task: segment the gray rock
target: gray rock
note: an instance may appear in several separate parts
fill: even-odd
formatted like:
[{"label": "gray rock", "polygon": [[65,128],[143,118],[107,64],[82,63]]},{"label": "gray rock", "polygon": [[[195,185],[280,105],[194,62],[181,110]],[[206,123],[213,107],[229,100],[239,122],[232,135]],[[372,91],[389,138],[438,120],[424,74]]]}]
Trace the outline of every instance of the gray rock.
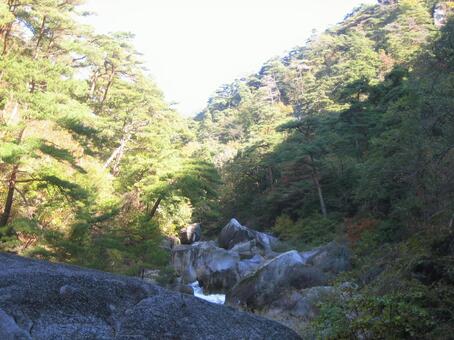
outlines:
[{"label": "gray rock", "polygon": [[304,330],[309,322],[315,319],[319,314],[319,309],[318,304],[325,302],[337,297],[339,293],[334,287],[328,286],[321,286],[298,290],[291,290],[283,291],[277,299],[260,311],[259,315],[278,321],[300,333],[304,333]]},{"label": "gray rock", "polygon": [[186,227],[181,229],[179,233],[179,237],[181,244],[192,244],[201,240],[201,225],[198,223],[193,223],[195,224],[191,224]]},{"label": "gray rock", "polygon": [[22,340],[31,339],[29,333],[19,327],[14,319],[6,313],[0,308],[0,335],[3,340]]},{"label": "gray rock", "polygon": [[351,269],[351,253],[347,246],[334,241],[324,246],[318,248],[311,251],[309,256],[307,258],[306,263],[313,266],[318,268],[324,272],[331,274],[336,275],[342,272],[347,271]]},{"label": "gray rock", "polygon": [[180,244],[181,243],[179,238],[166,236],[167,237],[164,237],[161,243],[161,248],[168,251],[172,251],[170,250],[175,246]]},{"label": "gray rock", "polygon": [[226,300],[230,305],[237,306],[244,309],[253,311],[263,308],[273,302],[279,295],[282,290],[292,288],[299,289],[327,284],[328,276],[315,267],[305,265],[304,261],[297,251],[289,251],[267,261],[263,264],[254,272],[241,280],[227,293]]},{"label": "gray rock", "polygon": [[208,242],[198,242],[191,245],[183,245],[174,247],[172,251],[172,264],[177,273],[181,276],[184,283],[191,283],[195,281],[199,282],[206,292],[217,292],[224,291],[231,288],[239,279],[239,275],[237,265],[240,260],[240,256],[235,252],[230,251],[217,247],[215,242],[212,241]]},{"label": "gray rock", "polygon": [[28,259],[8,254],[0,254],[0,339],[144,339],[299,339],[294,332],[278,323],[231,309],[226,307],[209,303],[188,295],[172,292],[132,277],[125,277],[77,267]]},{"label": "gray rock", "polygon": [[399,1],[397,0],[378,0],[378,3],[381,5],[393,5],[397,3]]},{"label": "gray rock", "polygon": [[222,230],[218,238],[218,243],[220,247],[227,249],[233,249],[236,245],[250,241],[255,241],[256,246],[262,249],[266,253],[271,252],[274,247],[278,244],[278,239],[270,235],[256,231],[241,225],[236,219],[232,219]]},{"label": "gray rock", "polygon": [[231,251],[238,253],[241,259],[248,259],[253,257],[258,254],[260,254],[260,250],[257,248],[255,240],[252,240],[240,243],[239,243],[235,245],[231,248]]},{"label": "gray rock", "polygon": [[158,269],[144,269],[142,279],[148,282],[156,285],[160,275],[160,270]]},{"label": "gray rock", "polygon": [[434,25],[438,28],[440,28],[446,25],[449,19],[453,14],[454,12],[454,8],[449,6],[448,2],[446,0],[445,2],[441,2],[437,3],[434,7],[433,14]]},{"label": "gray rock", "polygon": [[243,260],[238,263],[238,270],[240,278],[246,277],[256,271],[260,266],[260,265],[264,263],[265,259],[261,256],[257,254],[253,257],[249,259]]}]

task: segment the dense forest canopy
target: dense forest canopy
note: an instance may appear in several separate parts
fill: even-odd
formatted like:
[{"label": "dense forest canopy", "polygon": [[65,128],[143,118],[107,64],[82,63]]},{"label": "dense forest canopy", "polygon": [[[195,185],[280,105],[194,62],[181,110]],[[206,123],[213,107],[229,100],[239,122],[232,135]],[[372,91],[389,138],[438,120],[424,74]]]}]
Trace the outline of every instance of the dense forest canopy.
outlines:
[{"label": "dense forest canopy", "polygon": [[[1,250],[135,275],[140,269],[165,266],[168,260],[161,246],[162,238],[173,236],[189,222],[201,222],[208,239],[233,216],[254,228],[271,232],[302,249],[338,238],[349,241],[356,257],[354,269],[345,279],[356,282],[366,294],[346,305],[340,301],[324,307],[317,325],[327,337],[346,338],[367,328],[372,336],[414,337],[417,333],[436,337],[452,328],[454,298],[452,294],[454,243],[454,22],[449,18],[454,9],[452,1],[417,0],[381,1],[376,5],[356,7],[340,24],[310,38],[305,44],[265,63],[259,72],[220,87],[195,119],[186,119],[170,108],[146,70],[129,33],[98,34],[90,27],[79,24],[81,0],[0,0],[0,242]],[[388,309],[390,319],[376,318]]]},{"label": "dense forest canopy", "polygon": [[39,0],[10,0],[0,2],[0,34],[2,45],[0,64],[0,135],[1,203],[0,234],[3,249],[36,256],[40,256],[118,271],[135,271],[138,267],[158,265],[164,261],[158,246],[161,234],[170,234],[193,218],[199,218],[215,196],[218,180],[215,168],[204,160],[190,123],[168,107],[160,91],[144,70],[140,55],[131,44],[132,35],[127,33],[98,34],[91,28],[78,23],[80,1]]}]

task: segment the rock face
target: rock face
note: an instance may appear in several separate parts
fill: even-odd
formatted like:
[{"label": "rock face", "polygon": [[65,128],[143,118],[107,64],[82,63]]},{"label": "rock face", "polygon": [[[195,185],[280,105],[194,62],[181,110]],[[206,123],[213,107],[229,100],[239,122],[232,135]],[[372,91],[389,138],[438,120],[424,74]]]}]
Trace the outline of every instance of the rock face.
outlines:
[{"label": "rock face", "polygon": [[381,5],[392,5],[398,3],[398,0],[378,0],[378,3]]},{"label": "rock face", "polygon": [[271,252],[273,248],[277,245],[278,239],[270,235],[253,230],[241,225],[236,219],[232,219],[222,230],[218,238],[218,243],[220,247],[227,249],[233,249],[236,245],[252,241],[254,241],[256,246],[266,253]]},{"label": "rock face", "polygon": [[174,268],[181,277],[184,283],[191,283],[197,280],[203,287],[206,292],[213,292],[226,290],[233,286],[239,279],[239,275],[237,270],[237,266],[240,261],[240,256],[235,252],[230,251],[217,247],[215,242],[211,241],[209,242],[199,242],[192,245],[182,245],[174,247],[172,251],[172,264]]},{"label": "rock face", "polygon": [[437,28],[441,28],[447,24],[448,20],[454,13],[454,7],[450,7],[448,3],[446,2],[441,2],[437,4],[436,4],[434,8],[433,15],[434,24]]},{"label": "rock face", "polygon": [[186,227],[181,229],[179,233],[179,237],[181,244],[192,244],[192,243],[200,241],[201,235],[201,226],[198,222],[193,224],[189,225]]},{"label": "rock face", "polygon": [[347,246],[333,241],[321,247],[315,249],[307,253],[310,256],[307,256],[306,263],[310,265],[314,266],[326,273],[329,273],[335,275],[345,271],[350,270],[351,266],[351,254]]},{"label": "rock face", "polygon": [[198,280],[205,292],[210,293],[225,292],[231,288],[244,277],[255,271],[266,259],[254,251],[256,247],[247,242],[239,244],[230,250],[218,247],[213,240],[208,242],[198,242],[191,245],[183,245],[175,246],[172,250],[172,265],[181,279],[183,283],[191,283]]},{"label": "rock face", "polygon": [[261,310],[258,314],[271,319],[276,320],[293,329],[304,334],[306,332],[305,328],[306,324],[315,318],[319,315],[319,309],[318,304],[338,296],[339,292],[334,288],[330,286],[319,286],[298,290],[289,291],[282,294],[268,306]]},{"label": "rock face", "polygon": [[27,259],[7,254],[0,254],[0,339],[155,339],[192,339],[196,338],[211,339],[299,339],[294,332],[278,323],[221,306],[212,304],[188,295],[172,292],[137,279],[69,266]]},{"label": "rock face", "polygon": [[259,265],[256,269],[252,268],[227,294],[226,300],[228,304],[243,310],[251,311],[255,313],[280,322],[303,334],[304,328],[307,323],[318,315],[317,303],[333,297],[338,293],[334,287],[326,286],[328,282],[341,272],[350,269],[350,253],[347,246],[334,242],[328,244],[300,254],[295,250],[284,253]]},{"label": "rock face", "polygon": [[315,267],[306,265],[304,260],[297,251],[289,251],[278,256],[264,263],[254,272],[246,277],[235,285],[227,294],[227,302],[231,305],[239,307],[248,310],[257,310],[269,305],[286,289],[300,289],[310,287],[323,285],[327,283],[327,276],[322,271]]}]

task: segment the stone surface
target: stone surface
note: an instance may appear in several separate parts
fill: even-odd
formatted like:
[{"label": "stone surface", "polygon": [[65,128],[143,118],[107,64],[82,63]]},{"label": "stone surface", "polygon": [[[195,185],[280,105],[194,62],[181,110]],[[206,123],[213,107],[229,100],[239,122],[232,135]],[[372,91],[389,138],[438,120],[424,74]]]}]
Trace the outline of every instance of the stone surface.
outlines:
[{"label": "stone surface", "polygon": [[260,266],[260,265],[264,263],[265,259],[261,256],[257,254],[253,257],[252,258],[243,260],[238,263],[238,270],[240,278],[246,277],[256,271]]},{"label": "stone surface", "polygon": [[238,253],[241,259],[247,259],[251,258],[260,253],[260,250],[257,248],[255,240],[252,240],[240,243],[239,243],[232,247],[231,251]]},{"label": "stone surface", "polygon": [[183,244],[192,244],[196,242],[200,241],[201,235],[201,225],[198,223],[193,223],[195,224],[191,224],[186,227],[181,229],[179,233],[179,239],[182,245]]},{"label": "stone surface", "polygon": [[218,238],[218,243],[220,247],[227,249],[231,249],[240,244],[250,241],[255,241],[255,245],[262,250],[265,254],[272,251],[272,249],[278,244],[278,239],[270,235],[256,231],[241,225],[236,219],[232,219],[221,231]]},{"label": "stone surface", "polygon": [[293,250],[282,254],[264,263],[254,272],[244,278],[235,285],[227,294],[227,303],[234,306],[237,306],[243,309],[253,311],[263,308],[273,302],[280,294],[283,290],[292,288],[299,289],[316,286],[325,285],[328,279],[326,274],[314,267],[306,265],[304,260],[297,251]]},{"label": "stone surface", "polygon": [[319,315],[319,309],[318,304],[336,297],[338,293],[334,287],[328,286],[318,286],[300,290],[288,290],[284,291],[268,306],[267,306],[259,312],[260,315],[280,322],[300,333],[303,333],[305,326]]},{"label": "stone surface", "polygon": [[434,6],[433,15],[434,25],[438,28],[440,28],[446,25],[448,21],[454,14],[454,8],[452,5],[451,7],[446,0],[446,2],[440,2]]},{"label": "stone surface", "polygon": [[351,266],[351,255],[350,251],[347,246],[334,241],[313,250],[312,250],[307,258],[306,263],[313,266],[318,268],[324,272],[336,275],[342,272],[350,270]]},{"label": "stone surface", "polygon": [[284,339],[298,339],[296,333],[278,323],[221,306],[209,303],[188,295],[172,292],[140,280],[72,266],[51,263],[23,258],[8,254],[0,254],[0,339],[124,339]]},{"label": "stone surface", "polygon": [[240,260],[240,256],[235,252],[230,251],[217,247],[215,242],[212,241],[208,242],[198,242],[191,245],[182,245],[174,247],[172,251],[172,264],[177,273],[182,279],[184,283],[191,283],[195,281],[199,282],[206,292],[217,292],[224,291],[230,288],[239,280],[239,276],[237,266]]}]

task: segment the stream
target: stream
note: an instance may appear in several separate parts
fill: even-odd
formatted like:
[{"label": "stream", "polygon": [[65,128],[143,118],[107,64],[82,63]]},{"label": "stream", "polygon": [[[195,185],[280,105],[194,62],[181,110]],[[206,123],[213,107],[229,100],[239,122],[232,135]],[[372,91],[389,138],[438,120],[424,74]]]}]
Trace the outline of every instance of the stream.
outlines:
[{"label": "stream", "polygon": [[219,304],[224,304],[225,302],[225,294],[204,294],[203,289],[204,288],[200,287],[199,283],[197,280],[189,285],[193,288],[194,294],[194,296],[212,303]]}]

